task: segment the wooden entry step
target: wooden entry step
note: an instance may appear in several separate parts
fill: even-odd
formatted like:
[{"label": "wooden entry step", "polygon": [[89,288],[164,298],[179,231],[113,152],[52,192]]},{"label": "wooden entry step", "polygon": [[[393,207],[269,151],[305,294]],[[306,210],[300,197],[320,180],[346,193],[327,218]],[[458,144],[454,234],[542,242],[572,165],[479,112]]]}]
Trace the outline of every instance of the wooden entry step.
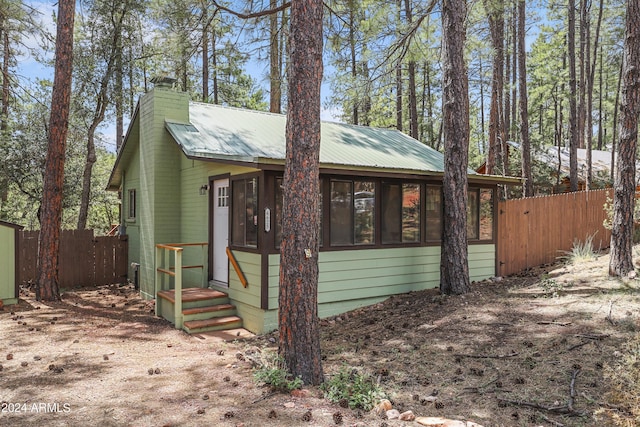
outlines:
[{"label": "wooden entry step", "polygon": [[186,332],[191,334],[195,333],[219,330],[232,329],[242,327],[242,319],[237,316],[224,316],[226,317],[221,317],[203,320],[199,320],[185,321],[183,325]]},{"label": "wooden entry step", "polygon": [[[205,288],[186,288],[182,290],[182,302],[185,303],[203,301],[219,298],[227,298],[227,294],[216,290]],[[165,299],[174,305],[175,301],[175,290],[164,290],[162,291],[158,291],[158,297]]]},{"label": "wooden entry step", "polygon": [[217,305],[201,307],[196,307],[187,309],[183,309],[182,313],[185,316],[189,316],[208,313],[212,313],[227,310],[235,310],[235,306],[231,304],[217,304]]},{"label": "wooden entry step", "polygon": [[[185,288],[182,292],[182,311],[179,324],[184,331],[191,333],[240,328],[243,322],[241,318],[237,316],[236,307],[230,303],[227,293],[207,288]],[[175,305],[176,299],[174,290],[164,290],[158,292],[156,302],[158,310],[158,314],[176,326],[175,311]]]}]

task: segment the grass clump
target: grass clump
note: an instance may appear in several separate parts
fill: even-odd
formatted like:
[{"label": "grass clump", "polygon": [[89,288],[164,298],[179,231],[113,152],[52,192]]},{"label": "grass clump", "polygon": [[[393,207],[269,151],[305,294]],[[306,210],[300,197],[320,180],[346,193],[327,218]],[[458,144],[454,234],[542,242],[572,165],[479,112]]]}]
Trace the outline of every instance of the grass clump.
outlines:
[{"label": "grass clump", "polygon": [[572,248],[570,251],[566,251],[564,256],[560,257],[567,262],[571,264],[577,264],[590,261],[597,259],[596,252],[593,246],[593,241],[595,234],[586,237],[585,241],[580,241],[577,239],[574,240]]},{"label": "grass clump", "polygon": [[606,396],[606,400],[609,406],[598,411],[597,415],[605,415],[609,417],[616,426],[636,426],[640,425],[640,335],[636,335],[622,347],[622,355],[615,364],[606,366],[604,370],[604,377],[608,384],[608,391]]},{"label": "grass clump", "polygon": [[385,397],[383,392],[373,377],[369,374],[361,373],[356,369],[343,366],[340,370],[321,386],[326,398],[330,401],[352,409],[361,409],[368,411],[372,409],[380,399]]},{"label": "grass clump", "polygon": [[273,391],[288,393],[296,389],[300,389],[303,385],[303,380],[299,377],[293,377],[286,368],[283,358],[272,352],[263,353],[257,368],[255,368],[254,375],[254,379],[257,383],[270,386]]}]

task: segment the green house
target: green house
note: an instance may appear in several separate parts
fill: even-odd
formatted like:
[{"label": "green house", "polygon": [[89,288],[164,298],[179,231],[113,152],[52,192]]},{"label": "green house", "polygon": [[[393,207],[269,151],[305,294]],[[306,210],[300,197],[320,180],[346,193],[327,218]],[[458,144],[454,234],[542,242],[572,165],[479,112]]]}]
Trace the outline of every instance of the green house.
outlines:
[{"label": "green house", "polygon": [[[128,235],[131,272],[145,298],[156,299],[156,312],[189,332],[240,326],[258,334],[277,328],[280,222],[282,207],[282,181],[285,153],[285,116],[189,101],[188,94],[175,91],[167,84],[158,81],[155,88],[141,97],[117,158],[107,188],[121,193],[121,233]],[[396,130],[323,122],[321,130],[320,176],[321,180],[321,251],[319,255],[319,316],[327,317],[384,300],[391,295],[439,287],[443,155]],[[469,171],[468,211],[469,261],[471,280],[480,280],[496,275],[496,187],[506,180]]]},{"label": "green house", "polygon": [[0,220],[0,300],[4,305],[15,304],[18,302],[18,297],[19,293],[18,286],[18,265],[19,243],[18,232],[24,227]]}]

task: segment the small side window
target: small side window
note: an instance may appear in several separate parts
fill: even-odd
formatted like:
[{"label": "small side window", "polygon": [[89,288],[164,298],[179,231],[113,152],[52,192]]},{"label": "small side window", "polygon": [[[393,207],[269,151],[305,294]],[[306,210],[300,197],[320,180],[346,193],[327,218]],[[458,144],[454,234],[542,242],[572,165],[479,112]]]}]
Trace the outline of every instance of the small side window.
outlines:
[{"label": "small side window", "polygon": [[128,220],[132,220],[136,219],[136,190],[131,188],[128,192]]}]

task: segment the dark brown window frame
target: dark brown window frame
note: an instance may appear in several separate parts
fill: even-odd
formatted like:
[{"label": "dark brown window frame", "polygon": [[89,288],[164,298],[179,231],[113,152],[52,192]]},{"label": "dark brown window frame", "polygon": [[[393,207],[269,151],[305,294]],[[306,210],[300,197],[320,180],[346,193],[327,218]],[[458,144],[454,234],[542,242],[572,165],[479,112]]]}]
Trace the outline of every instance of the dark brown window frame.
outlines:
[{"label": "dark brown window frame", "polygon": [[135,221],[137,216],[137,192],[135,188],[128,190],[127,207],[127,221]]},{"label": "dark brown window frame", "polygon": [[[263,173],[259,172],[247,173],[249,174],[234,175],[229,177],[229,207],[230,211],[229,230],[229,248],[236,249],[247,252],[260,253],[262,245],[264,225],[264,204],[262,200],[264,197]],[[256,246],[242,245],[234,240],[234,229],[237,219],[234,214],[235,210],[235,205],[234,184],[240,181],[245,181],[256,179],[256,195],[257,199],[256,208],[257,221],[256,238]],[[245,229],[245,241],[246,239],[246,227]]]},{"label": "dark brown window frame", "polygon": [[[359,250],[431,246],[441,246],[441,240],[428,240],[426,230],[427,225],[426,194],[428,186],[442,188],[442,183],[437,178],[429,177],[422,179],[418,177],[407,178],[403,177],[378,175],[374,176],[334,173],[321,173],[322,212],[330,212],[331,202],[330,198],[332,181],[372,181],[375,185],[375,237],[374,244],[330,245],[331,230],[330,217],[324,215],[321,229],[323,244],[320,248],[321,251]],[[416,242],[390,243],[382,243],[382,183],[401,184],[420,184],[420,240]],[[249,252],[261,252],[263,247],[268,254],[279,253],[279,246],[275,240],[276,228],[276,211],[275,190],[276,180],[283,177],[281,171],[268,171],[263,174],[255,173],[231,177],[231,181],[237,179],[258,176],[259,197],[258,195],[259,213],[258,248],[237,246],[233,247]],[[479,232],[479,239],[468,239],[468,245],[485,244],[496,244],[496,227],[497,187],[488,184],[470,183],[467,191],[477,191],[480,195],[482,189],[492,190],[492,239],[482,240]],[[270,232],[264,232],[265,208],[269,208],[271,212],[271,221]],[[440,209],[444,208],[440,199]],[[478,225],[481,219],[478,215]],[[476,215],[480,214],[478,208]],[[481,203],[479,198],[479,207]]]}]

